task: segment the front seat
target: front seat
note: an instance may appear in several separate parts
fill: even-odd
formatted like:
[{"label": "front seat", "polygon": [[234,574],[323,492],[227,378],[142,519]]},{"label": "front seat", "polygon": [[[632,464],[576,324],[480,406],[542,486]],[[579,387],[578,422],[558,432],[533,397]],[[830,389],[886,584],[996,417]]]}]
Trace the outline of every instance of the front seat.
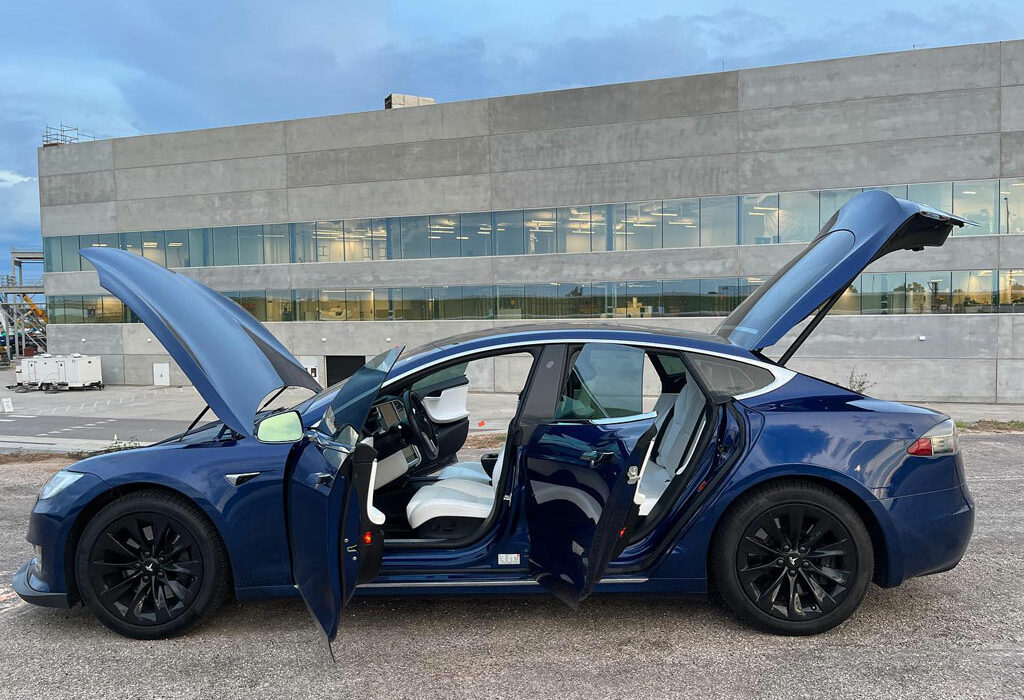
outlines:
[{"label": "front seat", "polygon": [[[455,479],[472,481],[484,484],[488,484],[492,483],[492,477],[488,474],[483,465],[480,461],[461,461],[454,464],[448,465],[437,472],[436,475],[439,480],[450,480]],[[504,457],[504,443],[498,453],[495,465],[495,470]]]},{"label": "front seat", "polygon": [[695,439],[698,425],[706,407],[706,398],[693,381],[687,381],[680,391],[672,405],[665,414],[659,411],[660,426],[650,458],[644,469],[638,490],[643,499],[638,513],[641,517],[649,514],[678,471],[680,474],[688,465],[683,462],[693,457],[686,450]]},{"label": "front seat", "polygon": [[416,491],[406,506],[407,519],[411,528],[421,536],[454,538],[470,535],[491,512],[495,499],[496,487],[500,482],[505,453],[504,445],[496,461],[492,477],[487,477],[493,484],[469,479],[447,478],[425,486]]}]

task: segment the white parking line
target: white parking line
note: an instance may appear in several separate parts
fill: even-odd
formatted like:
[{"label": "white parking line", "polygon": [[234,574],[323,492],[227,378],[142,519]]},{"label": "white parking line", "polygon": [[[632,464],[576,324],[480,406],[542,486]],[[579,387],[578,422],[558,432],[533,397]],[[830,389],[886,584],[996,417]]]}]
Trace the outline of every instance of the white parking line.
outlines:
[{"label": "white parking line", "polygon": [[1,418],[0,417],[0,422],[14,422],[14,420],[13,419]]}]

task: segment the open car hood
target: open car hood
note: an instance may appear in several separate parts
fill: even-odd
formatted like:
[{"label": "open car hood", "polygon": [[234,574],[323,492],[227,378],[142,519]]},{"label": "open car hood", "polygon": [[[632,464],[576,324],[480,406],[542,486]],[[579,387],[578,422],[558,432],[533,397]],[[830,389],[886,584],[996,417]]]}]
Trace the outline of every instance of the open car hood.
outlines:
[{"label": "open car hood", "polygon": [[738,306],[714,331],[740,347],[756,351],[772,346],[795,326],[825,304],[831,305],[872,261],[897,250],[921,250],[924,246],[942,246],[953,227],[975,223],[912,201],[896,198],[884,191],[872,190],[859,195],[840,208],[805,249]]},{"label": "open car hood", "polygon": [[322,388],[295,357],[258,321],[231,300],[184,275],[176,273],[138,255],[117,249],[95,247],[81,251],[82,256],[96,267],[101,285],[128,306],[161,342],[217,416],[239,434],[253,437],[255,416],[270,393],[286,386],[304,387],[317,392]]}]

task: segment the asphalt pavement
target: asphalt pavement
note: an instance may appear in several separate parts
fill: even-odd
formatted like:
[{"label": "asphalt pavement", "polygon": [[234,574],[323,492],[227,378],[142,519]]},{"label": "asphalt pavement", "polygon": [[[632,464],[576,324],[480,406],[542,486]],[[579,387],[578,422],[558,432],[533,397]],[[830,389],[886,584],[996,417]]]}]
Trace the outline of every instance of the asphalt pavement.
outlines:
[{"label": "asphalt pavement", "polygon": [[1024,434],[973,434],[962,437],[970,484],[979,508],[975,534],[963,563],[950,572],[913,580],[891,591],[873,587],[853,620],[824,635],[807,638],[778,637],[751,630],[715,604],[667,597],[595,597],[575,613],[546,595],[518,598],[356,599],[344,613],[333,664],[302,602],[229,603],[197,631],[177,639],[152,642],[131,641],[110,633],[81,608],[67,611],[36,608],[17,600],[6,581],[32,551],[22,537],[35,492],[58,462],[0,466],[0,697],[61,697],[290,698],[557,697],[900,698],[1021,697],[1024,680],[1024,524],[1020,514],[1024,483]]}]

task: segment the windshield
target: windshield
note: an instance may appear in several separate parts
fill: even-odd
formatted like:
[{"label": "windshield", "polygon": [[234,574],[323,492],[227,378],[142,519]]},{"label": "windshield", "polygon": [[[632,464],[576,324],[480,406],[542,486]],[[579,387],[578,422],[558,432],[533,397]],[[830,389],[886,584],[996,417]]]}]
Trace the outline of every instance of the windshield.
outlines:
[{"label": "windshield", "polygon": [[[366,364],[349,377],[329,386],[318,393],[295,405],[290,409],[297,411],[304,417],[309,416],[315,422],[329,408],[333,407],[332,413],[337,414],[343,407],[335,404],[340,400],[345,405],[358,398],[360,404],[370,401],[365,407],[367,413],[378,390],[402,350],[401,346],[388,350],[368,360]],[[360,385],[353,386],[356,396],[348,398],[340,392],[354,380]],[[377,386],[370,392],[369,388],[373,384]],[[361,410],[361,405],[355,411]]]}]

